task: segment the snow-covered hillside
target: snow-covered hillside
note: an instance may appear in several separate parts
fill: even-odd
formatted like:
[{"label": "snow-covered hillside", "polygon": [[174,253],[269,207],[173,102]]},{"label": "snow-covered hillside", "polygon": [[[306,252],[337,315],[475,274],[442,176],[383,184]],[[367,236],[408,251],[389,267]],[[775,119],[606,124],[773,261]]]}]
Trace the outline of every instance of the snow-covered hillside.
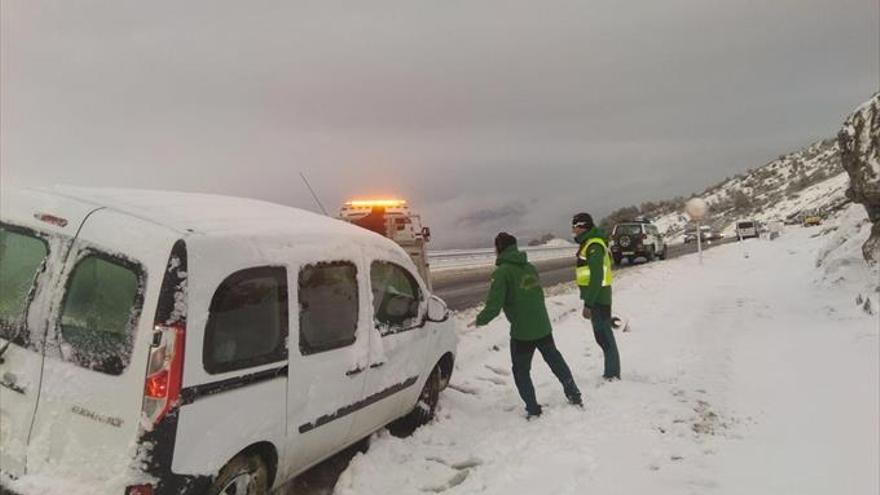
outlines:
[{"label": "snow-covered hillside", "polygon": [[[709,221],[717,230],[730,233],[734,223],[741,219],[752,219],[765,222],[790,220],[805,211],[816,210],[824,214],[840,209],[846,203],[845,192],[848,185],[848,178],[841,166],[838,141],[832,139],[815,143],[803,150],[781,156],[763,166],[724,181],[698,195],[710,205],[711,217]],[[688,221],[679,205],[672,202],[661,202],[655,210],[645,213],[653,218],[661,231],[674,238],[682,233]]]},{"label": "snow-covered hillside", "polygon": [[623,381],[607,384],[601,379],[602,355],[579,311],[581,303],[573,286],[560,286],[548,300],[558,346],[568,361],[587,401],[584,411],[568,405],[548,367],[536,356],[532,371],[539,400],[546,405],[544,417],[527,423],[511,377],[507,323],[501,319],[482,329],[466,328],[474,312],[458,314],[463,331],[451,387],[442,394],[438,419],[404,440],[382,433],[374,437],[370,451],[355,458],[336,486],[336,495],[420,494],[424,493],[510,495],[603,493],[608,494],[864,494],[880,492],[880,423],[880,386],[878,382],[880,317],[856,303],[857,295],[877,302],[877,274],[854,256],[865,232],[864,211],[853,207],[832,221],[837,231],[788,227],[777,241],[755,239],[706,251],[704,266],[693,255],[623,271],[615,282],[615,309],[630,317],[632,331],[617,334],[623,366]]}]

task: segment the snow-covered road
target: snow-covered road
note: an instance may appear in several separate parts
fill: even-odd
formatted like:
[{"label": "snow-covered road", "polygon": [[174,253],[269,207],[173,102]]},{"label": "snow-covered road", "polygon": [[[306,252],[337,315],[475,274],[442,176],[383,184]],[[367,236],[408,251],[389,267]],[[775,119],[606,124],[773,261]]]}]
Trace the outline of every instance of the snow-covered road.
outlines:
[{"label": "snow-covered road", "polygon": [[[778,241],[755,240],[707,251],[703,267],[693,255],[624,272],[615,283],[615,310],[630,316],[632,331],[618,334],[624,380],[606,385],[600,378],[602,354],[578,313],[580,305],[572,286],[561,286],[548,298],[558,346],[570,364],[587,402],[584,411],[567,405],[560,387],[538,355],[532,370],[540,402],[547,404],[544,417],[528,423],[512,382],[506,322],[503,318],[482,329],[464,328],[452,387],[443,393],[438,419],[406,440],[378,433],[368,453],[357,456],[337,483],[335,493],[342,495],[439,493],[458,494],[700,494],[704,493],[755,494],[878,494],[880,393],[877,300],[873,293],[875,314],[869,315],[853,302],[874,275],[850,269],[830,282],[815,266],[817,253],[828,237],[811,237],[816,231],[793,227]],[[474,316],[473,311],[457,315],[464,327]]]}]

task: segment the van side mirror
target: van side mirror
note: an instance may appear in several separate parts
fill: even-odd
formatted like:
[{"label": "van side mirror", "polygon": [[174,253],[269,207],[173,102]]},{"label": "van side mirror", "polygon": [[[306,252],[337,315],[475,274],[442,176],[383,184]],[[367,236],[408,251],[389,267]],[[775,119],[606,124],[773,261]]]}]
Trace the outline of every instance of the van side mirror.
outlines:
[{"label": "van side mirror", "polygon": [[445,322],[449,317],[449,309],[445,302],[437,296],[432,295],[428,301],[427,316],[428,321],[435,322]]},{"label": "van side mirror", "polygon": [[423,227],[421,231],[421,235],[425,242],[429,242],[431,237],[431,231],[429,227]]}]

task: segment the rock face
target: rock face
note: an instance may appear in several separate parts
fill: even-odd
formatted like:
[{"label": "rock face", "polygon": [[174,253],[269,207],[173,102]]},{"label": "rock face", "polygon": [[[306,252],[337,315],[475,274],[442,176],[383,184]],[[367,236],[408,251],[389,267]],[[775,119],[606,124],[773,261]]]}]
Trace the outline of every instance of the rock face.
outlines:
[{"label": "rock face", "polygon": [[855,202],[864,205],[873,224],[871,235],[862,248],[863,254],[868,263],[875,264],[880,263],[880,91],[861,106],[847,119],[838,135],[843,167],[850,177],[850,186],[846,193],[849,198]]}]

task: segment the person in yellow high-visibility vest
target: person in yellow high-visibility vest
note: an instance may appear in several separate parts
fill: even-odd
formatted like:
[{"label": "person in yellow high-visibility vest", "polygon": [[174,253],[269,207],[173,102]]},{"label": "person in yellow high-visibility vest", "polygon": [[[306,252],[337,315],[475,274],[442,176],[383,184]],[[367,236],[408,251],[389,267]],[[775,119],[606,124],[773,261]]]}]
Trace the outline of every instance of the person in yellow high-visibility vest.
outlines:
[{"label": "person in yellow high-visibility vest", "polygon": [[612,263],[605,232],[594,224],[592,217],[587,213],[577,213],[572,220],[572,231],[578,244],[576,268],[576,280],[584,304],[583,317],[591,320],[595,340],[603,351],[605,360],[603,377],[607,380],[620,379],[620,360],[616,342],[612,327]]}]

